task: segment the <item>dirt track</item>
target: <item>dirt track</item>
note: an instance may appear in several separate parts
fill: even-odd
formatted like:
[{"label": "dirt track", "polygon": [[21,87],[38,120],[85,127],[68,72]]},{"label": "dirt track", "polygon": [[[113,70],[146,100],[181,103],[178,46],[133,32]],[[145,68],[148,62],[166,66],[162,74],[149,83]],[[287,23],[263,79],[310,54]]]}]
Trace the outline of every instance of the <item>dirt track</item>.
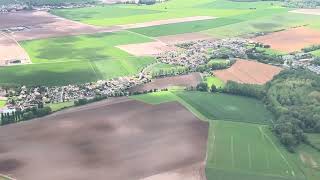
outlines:
[{"label": "dirt track", "polygon": [[237,60],[237,62],[228,69],[214,71],[214,75],[221,79],[225,82],[229,81],[233,81],[241,83],[252,84],[264,84],[272,79],[275,75],[279,73],[282,69],[278,67],[257,62],[253,61],[245,60]]},{"label": "dirt track", "polygon": [[199,83],[202,81],[202,77],[201,77],[200,73],[191,73],[187,75],[176,76],[163,78],[161,78],[152,80],[152,82],[139,86],[130,89],[130,92],[140,92],[147,91],[155,89],[161,89],[168,88],[174,86],[180,86],[187,87],[191,86],[195,87]]},{"label": "dirt track", "polygon": [[320,44],[320,31],[315,30],[304,27],[298,27],[300,28],[295,28],[283,31],[272,33],[264,36],[260,36],[253,39],[253,41],[255,41],[263,43],[269,45],[271,45],[271,48],[277,50],[284,52],[290,52],[299,51],[303,48],[313,45]]},{"label": "dirt track", "polygon": [[183,107],[177,103],[171,103],[154,106],[123,98],[121,99],[109,100],[83,107],[67,110],[44,118],[23,123],[5,126],[0,128],[0,173],[7,174],[22,180],[55,180],[59,179],[68,180],[86,180],[90,179],[99,180],[130,180],[141,179],[166,172],[191,166],[205,160],[208,126],[205,122],[201,122]]},{"label": "dirt track", "polygon": [[20,60],[23,64],[27,63],[31,63],[30,59],[26,51],[13,39],[9,36],[5,34],[0,32],[0,66],[2,66],[6,65],[11,61]]}]

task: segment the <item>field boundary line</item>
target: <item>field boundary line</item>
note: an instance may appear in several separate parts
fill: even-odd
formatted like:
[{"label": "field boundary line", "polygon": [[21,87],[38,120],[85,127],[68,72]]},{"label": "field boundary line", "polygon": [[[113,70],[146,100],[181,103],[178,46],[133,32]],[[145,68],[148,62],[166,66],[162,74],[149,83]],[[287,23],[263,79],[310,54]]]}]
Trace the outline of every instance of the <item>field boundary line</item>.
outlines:
[{"label": "field boundary line", "polygon": [[252,166],[252,158],[251,151],[250,144],[248,144],[248,148],[249,162],[249,167],[251,170]]},{"label": "field boundary line", "polygon": [[197,110],[191,105],[184,100],[180,97],[174,93],[173,93],[176,97],[177,101],[190,111],[191,113],[201,120],[207,122],[211,121],[213,119],[210,119],[205,116],[200,112]]},{"label": "field boundary line", "polygon": [[289,180],[290,177],[290,179],[293,177],[287,176],[278,175],[263,173],[256,173],[252,171],[248,171],[240,169],[227,170],[222,168],[218,168],[213,166],[208,165],[207,168],[219,170],[227,172],[233,172],[246,174],[251,175],[255,175],[268,177],[272,177],[283,178]]},{"label": "field boundary line", "polygon": [[261,127],[259,127],[260,132],[263,133],[268,140],[278,152],[283,160],[284,160],[288,167],[292,172],[291,175],[295,176],[294,170],[292,166],[291,166],[289,162],[278,147],[276,145],[270,137],[265,133]]},{"label": "field boundary line", "polygon": [[5,33],[1,32],[0,31],[1,36],[2,34],[3,36],[8,38],[18,45],[26,55],[28,59],[29,63],[32,63],[31,59],[27,51],[22,47],[18,41],[17,41],[11,36]]},{"label": "field boundary line", "polygon": [[2,177],[6,178],[10,180],[17,180],[17,179],[10,177],[6,175],[0,173],[0,177]]},{"label": "field boundary line", "polygon": [[234,154],[234,138],[235,137],[231,136],[231,150],[232,164],[233,169],[235,167]]}]

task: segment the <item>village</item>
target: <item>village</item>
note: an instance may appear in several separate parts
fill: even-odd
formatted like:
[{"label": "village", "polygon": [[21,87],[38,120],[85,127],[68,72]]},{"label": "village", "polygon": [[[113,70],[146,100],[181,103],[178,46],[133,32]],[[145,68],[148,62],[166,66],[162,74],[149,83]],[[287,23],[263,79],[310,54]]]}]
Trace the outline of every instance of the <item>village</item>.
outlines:
[{"label": "village", "polygon": [[[0,110],[0,112],[11,112],[17,110],[23,110],[34,107],[38,107],[39,103],[49,104],[52,103],[59,103],[79,100],[80,99],[92,99],[98,96],[112,97],[119,96],[125,96],[129,95],[129,89],[139,85],[151,82],[150,72],[145,72],[143,69],[140,74],[130,77],[122,77],[110,80],[102,80],[78,85],[72,84],[60,87],[47,87],[43,86],[29,87],[23,86],[20,88],[4,88],[0,89],[0,100],[4,100],[8,101],[6,106]],[[257,59],[252,59],[259,61],[260,54],[265,52],[257,51],[256,49],[261,47],[266,48],[270,48],[262,44],[253,42],[249,40],[238,38],[226,39],[214,41],[204,40],[179,44],[177,46],[178,50],[162,53],[157,56],[158,62],[186,67],[188,71],[184,73],[199,71],[198,67],[205,65],[206,67],[205,71],[210,72],[214,69],[206,66],[211,59],[225,59],[226,62],[233,61],[237,59],[249,59],[248,57],[257,57]],[[267,56],[262,56],[271,64],[286,68],[296,69],[301,68],[307,69],[315,73],[320,74],[320,66],[314,64],[315,59],[311,54],[301,52],[282,56],[280,57],[282,64],[273,63],[273,55],[268,60]],[[230,66],[222,66],[221,69],[227,68]]]}]

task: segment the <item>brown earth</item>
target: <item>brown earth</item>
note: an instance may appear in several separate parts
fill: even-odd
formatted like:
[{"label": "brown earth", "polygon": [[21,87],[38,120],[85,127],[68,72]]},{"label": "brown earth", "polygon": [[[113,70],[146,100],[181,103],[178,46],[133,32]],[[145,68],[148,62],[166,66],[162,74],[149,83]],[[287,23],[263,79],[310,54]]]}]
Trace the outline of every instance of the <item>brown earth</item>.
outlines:
[{"label": "brown earth", "polygon": [[99,180],[133,180],[146,178],[155,175],[201,163],[205,160],[208,128],[208,124],[199,120],[181,105],[177,103],[169,103],[158,105],[150,105],[125,98],[108,100],[82,107],[66,110],[47,117],[18,124],[7,125],[0,128],[0,172],[22,180],[55,180],[59,179],[68,180],[86,180],[90,179]]},{"label": "brown earth", "polygon": [[44,11],[22,11],[20,12],[12,13],[0,14],[0,29],[5,29],[15,27],[23,26],[28,28],[27,30],[12,32],[11,36],[18,41],[46,38],[64,36],[86,34],[91,34],[101,32],[110,32],[122,29],[118,27],[107,27],[105,28],[88,25],[78,22],[65,19],[48,13]]},{"label": "brown earth", "polygon": [[188,87],[192,86],[194,87],[203,80],[200,74],[201,73],[189,73],[191,74],[177,76],[161,78],[152,80],[152,82],[141,85],[130,89],[130,92],[140,92],[147,91],[155,89],[161,89],[168,88],[174,86],[179,86]]},{"label": "brown earth", "polygon": [[294,10],[288,12],[295,13],[303,14],[314,15],[320,15],[320,9],[298,9]]},{"label": "brown earth", "polygon": [[12,38],[6,34],[0,32],[0,66],[3,66],[9,64],[9,62],[17,60],[20,60],[23,64],[27,63],[31,63],[30,59],[27,53],[19,44],[18,42],[17,42]]},{"label": "brown earth", "polygon": [[193,41],[206,40],[210,40],[214,39],[213,37],[205,34],[199,33],[187,33],[183,34],[173,35],[157,37],[158,40],[165,43],[173,45],[176,44],[189,42]]},{"label": "brown earth", "polygon": [[176,49],[176,47],[162,43],[164,42],[154,41],[156,42],[152,42],[135,44],[122,45],[116,46],[118,48],[126,52],[135,56],[154,56],[167,51],[171,51]]},{"label": "brown earth", "polygon": [[225,82],[229,81],[233,81],[241,83],[252,84],[264,84],[269,81],[282,70],[282,68],[257,62],[256,61],[242,60],[237,60],[236,63],[229,68],[224,70],[218,70],[213,72],[213,74],[217,77],[221,79]]},{"label": "brown earth", "polygon": [[272,33],[264,36],[260,36],[252,39],[254,41],[263,43],[271,46],[272,49],[278,50],[284,52],[290,52],[299,51],[303,48],[313,45],[318,44],[320,44],[320,31],[315,30],[304,27],[298,27],[300,28],[295,28],[283,31]]},{"label": "brown earth", "polygon": [[186,167],[172,171],[159,174],[143,179],[141,180],[206,180],[205,169],[205,164],[203,163],[196,163],[196,164]]}]

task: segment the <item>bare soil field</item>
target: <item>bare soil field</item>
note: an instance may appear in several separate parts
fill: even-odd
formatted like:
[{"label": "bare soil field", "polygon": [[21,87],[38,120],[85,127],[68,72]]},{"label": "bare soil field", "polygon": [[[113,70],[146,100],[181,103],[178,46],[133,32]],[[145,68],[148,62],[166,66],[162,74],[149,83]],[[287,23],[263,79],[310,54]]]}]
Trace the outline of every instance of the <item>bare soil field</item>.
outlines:
[{"label": "bare soil field", "polygon": [[155,42],[142,43],[136,44],[132,44],[116,46],[120,49],[126,52],[135,56],[154,56],[167,51],[171,51],[176,49],[177,48],[171,45],[168,45],[165,43],[159,41],[155,41]]},{"label": "bare soil field", "polygon": [[264,84],[269,81],[282,70],[282,68],[257,62],[253,61],[245,60],[237,60],[237,61],[234,65],[227,69],[223,70],[218,70],[213,72],[215,76],[221,79],[225,82],[229,81],[233,81],[241,83],[252,84]]},{"label": "bare soil field", "polygon": [[30,59],[26,51],[20,46],[18,42],[17,42],[9,36],[5,34],[0,32],[0,66],[4,66],[8,64],[13,61],[20,60],[22,64],[31,63]]},{"label": "bare soil field", "polygon": [[211,40],[215,39],[211,36],[205,34],[199,33],[187,33],[183,34],[173,35],[157,37],[158,40],[167,44],[173,45],[176,44],[189,42],[193,41],[206,40]]},{"label": "bare soil field", "polygon": [[295,13],[303,14],[314,15],[320,15],[320,9],[298,9],[294,10],[288,12]]},{"label": "bare soil field", "polygon": [[101,32],[112,32],[121,28],[116,27],[112,27],[104,28],[92,26],[69,20],[53,15],[43,11],[21,11],[21,12],[2,14],[0,14],[0,29],[4,30],[10,28],[20,27],[24,27],[27,29],[20,31],[11,32],[11,36],[18,41],[37,39],[53,37],[66,36],[70,35],[91,34]]},{"label": "bare soil field", "polygon": [[55,180],[59,179],[68,180],[86,180],[90,179],[101,180],[132,180],[141,179],[201,163],[205,160],[208,128],[208,124],[199,120],[191,113],[178,103],[169,103],[158,105],[150,105],[125,98],[120,98],[100,102],[86,106],[66,110],[47,117],[22,123],[0,127],[0,172],[18,179],[29,180]]},{"label": "bare soil field", "polygon": [[202,81],[202,77],[201,77],[200,73],[192,73],[190,74],[178,76],[168,77],[156,79],[152,80],[152,82],[135,87],[131,89],[130,88],[130,92],[140,92],[147,91],[155,89],[161,89],[168,88],[174,86],[182,86],[184,87],[195,86]]},{"label": "bare soil field", "polygon": [[205,164],[203,163],[196,163],[196,164],[183,168],[168,172],[156,175],[143,179],[141,180],[206,180],[205,169]]},{"label": "bare soil field", "polygon": [[320,44],[320,31],[315,30],[304,27],[298,27],[300,28],[295,28],[283,31],[272,33],[264,36],[260,36],[252,39],[254,41],[259,42],[270,45],[272,49],[278,50],[284,52],[292,52],[301,50],[302,48],[317,44]]},{"label": "bare soil field", "polygon": [[193,17],[177,18],[163,20],[151,21],[150,22],[138,23],[133,24],[119,25],[119,27],[121,27],[125,29],[139,28],[153,26],[163,25],[168,24],[172,24],[185,22],[189,22],[203,20],[215,19],[217,17],[207,16],[191,16]]}]

